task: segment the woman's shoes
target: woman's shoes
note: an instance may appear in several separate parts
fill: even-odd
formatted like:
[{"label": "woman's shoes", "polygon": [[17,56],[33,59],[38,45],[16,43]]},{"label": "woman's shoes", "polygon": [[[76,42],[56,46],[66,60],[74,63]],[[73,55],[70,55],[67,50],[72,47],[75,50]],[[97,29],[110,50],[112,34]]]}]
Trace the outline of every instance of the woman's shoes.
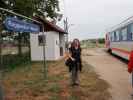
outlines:
[{"label": "woman's shoes", "polygon": [[75,86],[79,86],[79,84],[77,83],[75,83]]},{"label": "woman's shoes", "polygon": [[131,94],[131,97],[133,97],[133,94]]},{"label": "woman's shoes", "polygon": [[79,86],[79,84],[77,83],[73,83],[72,86]]}]

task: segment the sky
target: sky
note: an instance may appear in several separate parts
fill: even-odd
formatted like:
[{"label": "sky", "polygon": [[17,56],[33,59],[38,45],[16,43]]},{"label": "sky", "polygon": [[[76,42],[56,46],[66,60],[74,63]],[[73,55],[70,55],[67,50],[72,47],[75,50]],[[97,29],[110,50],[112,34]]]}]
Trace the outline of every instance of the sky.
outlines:
[{"label": "sky", "polygon": [[[64,16],[62,20],[59,23],[60,26],[63,27],[63,19],[66,17],[68,17],[69,27],[69,40],[71,40],[75,38],[79,38],[80,40],[87,39],[96,38],[100,38],[105,36],[106,30],[113,26],[118,24],[129,17],[133,16],[133,0],[60,0],[60,6],[61,12]],[[71,25],[72,24],[74,25]]]}]

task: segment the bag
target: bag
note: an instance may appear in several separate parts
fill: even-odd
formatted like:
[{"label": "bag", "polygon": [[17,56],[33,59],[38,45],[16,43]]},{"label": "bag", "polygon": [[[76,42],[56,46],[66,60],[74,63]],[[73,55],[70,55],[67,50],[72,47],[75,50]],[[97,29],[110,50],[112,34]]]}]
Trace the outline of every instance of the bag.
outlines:
[{"label": "bag", "polygon": [[73,65],[74,62],[70,59],[72,58],[68,58],[65,62],[65,65],[69,68],[69,72],[71,72]]},{"label": "bag", "polygon": [[65,61],[65,65],[69,67],[72,65],[73,61],[72,62],[71,58],[69,58]]}]

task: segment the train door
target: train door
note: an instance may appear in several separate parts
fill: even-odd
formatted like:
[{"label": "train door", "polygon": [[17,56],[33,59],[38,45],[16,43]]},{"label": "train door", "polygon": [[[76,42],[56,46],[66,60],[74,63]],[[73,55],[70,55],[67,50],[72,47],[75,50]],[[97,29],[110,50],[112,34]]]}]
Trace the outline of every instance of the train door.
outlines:
[{"label": "train door", "polygon": [[107,49],[110,49],[110,43],[109,34],[107,32],[105,40],[105,45]]}]

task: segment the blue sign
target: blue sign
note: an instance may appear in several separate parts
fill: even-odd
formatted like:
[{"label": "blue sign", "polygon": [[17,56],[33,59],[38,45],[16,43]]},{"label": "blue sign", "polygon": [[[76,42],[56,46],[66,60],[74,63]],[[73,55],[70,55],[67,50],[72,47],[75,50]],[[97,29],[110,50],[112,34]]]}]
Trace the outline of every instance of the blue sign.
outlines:
[{"label": "blue sign", "polygon": [[6,18],[4,23],[6,28],[10,31],[19,32],[40,32],[40,28],[39,25],[38,25],[31,23],[30,23],[23,21],[17,19],[12,17],[8,17]]}]

